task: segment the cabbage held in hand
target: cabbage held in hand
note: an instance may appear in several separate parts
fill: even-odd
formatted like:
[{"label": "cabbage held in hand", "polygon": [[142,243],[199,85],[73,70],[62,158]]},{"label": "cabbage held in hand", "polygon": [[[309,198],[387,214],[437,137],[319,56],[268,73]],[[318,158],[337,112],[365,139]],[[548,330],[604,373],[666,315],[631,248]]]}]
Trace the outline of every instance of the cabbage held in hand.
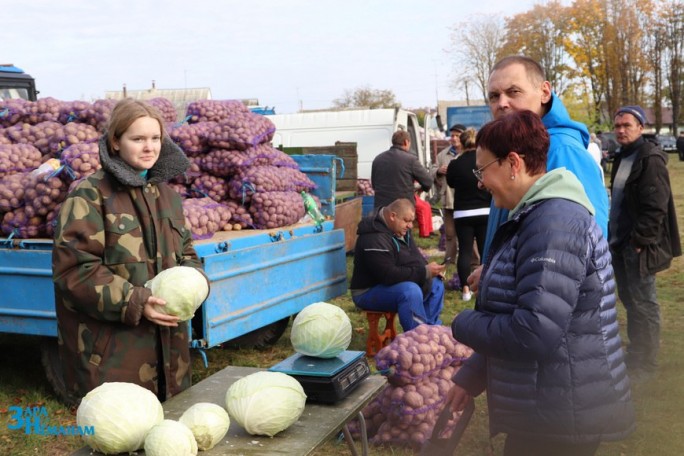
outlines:
[{"label": "cabbage held in hand", "polygon": [[191,319],[197,309],[208,296],[209,288],[207,280],[203,274],[195,268],[184,266],[176,266],[163,271],[144,285],[152,291],[152,296],[166,300],[166,306],[155,306],[155,310],[162,313],[177,316],[183,321]]},{"label": "cabbage held in hand", "polygon": [[152,427],[163,421],[164,417],[162,405],[154,393],[136,384],[121,382],[108,382],[90,391],[82,400],[77,410],[76,424],[81,428],[92,426],[95,431],[93,435],[83,435],[85,442],[92,449],[105,454],[131,453],[143,447],[146,435]]},{"label": "cabbage held in hand", "polygon": [[229,415],[225,409],[217,404],[202,402],[193,405],[184,412],[178,421],[184,424],[192,431],[198,446],[199,450],[204,451],[213,448],[226,434],[230,425]]},{"label": "cabbage held in hand", "polygon": [[291,331],[291,342],[295,350],[300,354],[323,358],[334,358],[347,349],[351,341],[352,333],[352,326],[349,318],[340,307],[323,302],[319,302],[310,305],[303,309],[294,319]]},{"label": "cabbage held in hand", "polygon": [[198,452],[198,446],[190,429],[185,425],[177,421],[167,419],[156,425],[149,431],[145,439],[144,448],[146,456],[195,456]]},{"label": "cabbage held in hand", "polygon": [[306,399],[306,395],[300,383],[294,378],[279,372],[262,371],[246,376],[232,384],[226,394],[226,405],[230,416],[251,435],[266,435],[271,437],[288,428],[298,420],[304,410]]}]

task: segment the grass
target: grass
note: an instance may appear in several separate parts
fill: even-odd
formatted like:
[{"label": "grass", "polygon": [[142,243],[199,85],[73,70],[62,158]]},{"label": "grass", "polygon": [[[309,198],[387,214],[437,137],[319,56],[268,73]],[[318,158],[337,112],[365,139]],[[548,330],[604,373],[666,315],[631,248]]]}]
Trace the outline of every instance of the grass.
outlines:
[{"label": "grass", "polygon": [[[674,261],[671,268],[657,276],[658,297],[661,307],[662,330],[661,339],[660,367],[653,381],[632,388],[637,415],[637,431],[625,441],[602,444],[597,454],[601,456],[676,456],[684,454],[684,391],[681,384],[684,373],[684,312],[681,300],[684,295],[684,260],[680,257]],[[62,406],[54,397],[40,365],[40,340],[36,338],[2,334],[0,341],[0,453],[8,455],[63,455],[83,446],[79,438],[70,436],[48,436],[26,435],[22,430],[10,430],[12,406],[27,407],[46,407],[51,425],[75,426],[75,411]],[[268,367],[292,354],[288,330],[275,345],[263,350],[217,348],[206,351],[209,367],[205,368],[199,355],[194,357],[193,382],[198,381],[229,365]],[[477,410],[460,444],[458,454],[472,456],[502,454],[503,436],[489,439],[486,399],[482,396],[477,399]],[[366,322],[363,314],[356,310],[348,294],[330,301],[345,309],[352,322],[353,332],[350,350],[365,350]],[[670,155],[671,159],[669,166],[679,221],[680,234],[684,239],[684,162],[678,161],[675,155]],[[460,310],[473,304],[461,302],[459,293],[448,290],[442,320],[447,325]],[[349,451],[343,442],[331,441],[317,452],[317,456],[348,455]],[[371,447],[371,454],[381,456],[400,456],[414,454],[409,450],[402,448]],[[436,250],[437,237],[418,240],[421,247],[438,256],[443,255]],[[621,324],[624,332],[624,310],[619,306]],[[350,274],[352,257],[347,257],[347,266]]]}]

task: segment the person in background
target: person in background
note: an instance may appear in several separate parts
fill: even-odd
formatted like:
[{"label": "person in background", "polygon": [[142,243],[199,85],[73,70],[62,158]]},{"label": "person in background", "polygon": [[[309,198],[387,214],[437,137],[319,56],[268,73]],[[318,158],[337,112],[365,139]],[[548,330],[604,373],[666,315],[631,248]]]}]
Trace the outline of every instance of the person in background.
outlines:
[{"label": "person in background", "polygon": [[427,262],[411,237],[415,211],[412,201],[407,199],[397,199],[387,206],[376,209],[359,223],[354,254],[354,264],[350,287],[353,301],[358,308],[371,311],[389,311],[398,313],[400,322],[404,331],[408,331],[423,323],[432,324],[441,324],[440,315],[443,305],[444,292],[443,273],[446,266]]},{"label": "person in background", "polygon": [[420,197],[423,191],[419,184],[416,184],[416,190],[414,195],[415,213],[415,218],[418,224],[419,237],[426,238],[431,236],[433,232],[432,207],[430,203],[422,198]]},{"label": "person in background", "polygon": [[507,434],[503,456],[593,456],[602,441],[623,439],[635,429],[635,416],[631,400],[630,385],[621,345],[614,290],[615,286],[608,244],[593,214],[594,209],[576,175],[564,169],[545,170],[550,138],[540,117],[531,111],[520,111],[501,116],[478,131],[475,174],[483,187],[491,192],[494,204],[509,211],[508,219],[496,230],[490,253],[491,261],[485,264],[475,308],[461,311],[452,322],[453,337],[475,351],[455,374],[447,402],[453,411],[461,410],[469,400],[486,390],[491,435]]},{"label": "person in background", "polygon": [[684,161],[684,130],[682,130],[679,135],[676,141],[676,145],[680,161]]},{"label": "person in background", "polygon": [[394,132],[392,138],[392,148],[380,154],[373,160],[371,172],[371,183],[375,192],[374,201],[374,208],[377,209],[388,205],[397,199],[402,198],[415,202],[414,197],[414,181],[418,183],[423,191],[428,192],[432,186],[433,181],[428,172],[420,163],[416,157],[410,153],[411,140],[408,132],[401,130]]},{"label": "person in background", "polygon": [[440,200],[442,209],[446,247],[445,256],[445,264],[455,264],[456,259],[458,252],[458,243],[453,218],[453,193],[447,184],[446,179],[447,168],[450,162],[460,154],[462,150],[462,146],[460,140],[461,133],[466,130],[466,126],[459,124],[455,124],[449,129],[450,133],[449,140],[450,146],[441,150],[437,156],[435,165],[431,171]]},{"label": "person in background", "polygon": [[611,198],[609,237],[618,292],[627,314],[627,333],[629,340],[627,351],[627,364],[631,371],[631,376],[638,381],[647,380],[656,370],[660,339],[660,310],[656,294],[655,274],[670,267],[673,258],[682,254],[673,198],[667,166],[668,156],[656,145],[642,137],[646,116],[641,106],[625,106],[618,109],[614,117],[614,130],[620,147],[615,156],[610,182]]},{"label": "person in background", "polygon": [[603,159],[603,155],[600,141],[595,133],[590,133],[590,140],[588,145],[587,150],[596,163],[600,170],[601,174],[601,179],[605,184],[605,180],[602,163]]},{"label": "person in background", "polygon": [[467,279],[470,274],[474,249],[474,241],[477,242],[477,250],[482,252],[486,235],[488,215],[490,210],[491,194],[486,190],[478,186],[479,181],[474,174],[476,158],[475,148],[476,132],[473,128],[468,128],[461,134],[460,141],[464,150],[461,154],[449,163],[446,177],[447,183],[453,193],[453,218],[458,241],[459,249],[457,265],[459,280],[462,285],[462,301],[470,301],[472,294],[467,283]]},{"label": "person in background", "polygon": [[[524,56],[508,56],[497,62],[490,73],[488,83],[488,100],[491,112],[495,119],[514,111],[529,110],[540,116],[550,136],[550,145],[546,164],[548,170],[564,167],[580,180],[595,210],[595,216],[604,236],[607,237],[608,215],[609,202],[605,185],[601,177],[601,173],[588,153],[589,133],[585,125],[572,120],[562,102],[552,91],[550,83],[546,80],[543,68],[534,60]],[[488,251],[497,228],[507,219],[509,210],[491,206],[484,249],[481,253],[483,265],[488,261]],[[468,279],[468,284],[473,292],[477,291],[481,268],[477,268]]]},{"label": "person in background", "polygon": [[151,390],[163,401],[189,387],[191,382],[188,324],[179,322],[179,318],[156,311],[154,306],[163,306],[166,302],[153,296],[144,284],[163,270],[176,266],[202,267],[194,249],[190,231],[186,228],[180,196],[165,182],[189,169],[189,162],[183,151],[167,137],[161,113],[140,101],[126,99],[119,102],[112,111],[108,127],[98,144],[102,168],[78,184],[63,203],[56,224],[52,262],[58,327],[59,351],[64,373],[64,384],[75,403],[89,391],[105,382],[131,382]]}]

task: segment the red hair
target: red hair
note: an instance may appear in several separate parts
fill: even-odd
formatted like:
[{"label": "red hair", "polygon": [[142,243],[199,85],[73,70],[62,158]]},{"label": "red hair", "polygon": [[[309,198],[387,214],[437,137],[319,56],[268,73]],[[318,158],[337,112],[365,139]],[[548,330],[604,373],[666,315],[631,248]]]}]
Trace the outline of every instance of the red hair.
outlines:
[{"label": "red hair", "polygon": [[477,147],[489,150],[494,156],[500,159],[506,158],[510,152],[515,152],[520,155],[524,155],[523,159],[530,175],[535,175],[546,171],[547,154],[550,142],[548,133],[539,116],[531,111],[525,110],[505,115],[486,124],[479,131],[476,138]]}]

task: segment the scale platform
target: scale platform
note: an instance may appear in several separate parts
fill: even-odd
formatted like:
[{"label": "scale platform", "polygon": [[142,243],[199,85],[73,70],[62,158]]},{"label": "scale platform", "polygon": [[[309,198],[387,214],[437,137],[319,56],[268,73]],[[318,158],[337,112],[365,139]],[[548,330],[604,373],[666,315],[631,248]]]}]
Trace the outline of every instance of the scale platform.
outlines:
[{"label": "scale platform", "polygon": [[370,374],[370,369],[364,351],[345,351],[334,358],[322,358],[303,355],[298,353],[269,368],[269,371],[279,372],[287,374],[299,381],[307,395],[307,401],[333,404],[344,398],[356,388],[360,382]]}]

